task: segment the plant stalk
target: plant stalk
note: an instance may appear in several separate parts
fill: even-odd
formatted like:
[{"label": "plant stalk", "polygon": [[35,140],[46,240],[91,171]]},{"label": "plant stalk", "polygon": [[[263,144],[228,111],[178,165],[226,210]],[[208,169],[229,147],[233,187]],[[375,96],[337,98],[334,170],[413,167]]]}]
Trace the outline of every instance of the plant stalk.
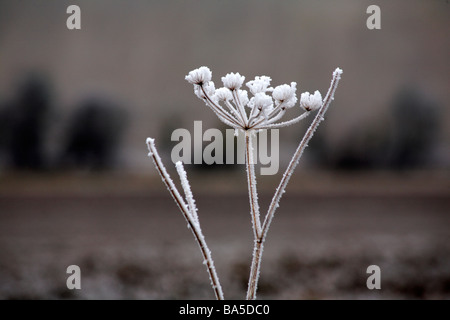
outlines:
[{"label": "plant stalk", "polygon": [[259,273],[262,258],[263,246],[265,240],[274,215],[283,194],[291,176],[303,153],[318,126],[323,119],[325,113],[334,97],[334,93],[338,84],[342,70],[336,68],[328,92],[319,110],[296,150],[288,166],[272,199],[262,227],[261,233],[255,237],[255,241],[247,295],[247,300],[252,300],[256,299],[256,293],[260,272]]},{"label": "plant stalk", "polygon": [[196,220],[178,191],[164,166],[155,146],[154,140],[149,138],[147,141],[149,151],[149,155],[153,160],[156,168],[166,186],[188,224],[189,228],[192,232],[196,241],[199,246],[202,255],[211,281],[211,285],[214,291],[217,300],[225,300],[218,276],[215,269],[213,260],[209,249],[207,245],[199,224]]}]

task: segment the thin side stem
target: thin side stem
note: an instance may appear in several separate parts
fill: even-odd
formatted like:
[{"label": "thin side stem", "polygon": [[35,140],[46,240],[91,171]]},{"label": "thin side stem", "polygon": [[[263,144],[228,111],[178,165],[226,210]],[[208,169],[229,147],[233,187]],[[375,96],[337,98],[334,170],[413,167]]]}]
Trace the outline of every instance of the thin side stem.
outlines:
[{"label": "thin side stem", "polygon": [[243,106],[240,100],[239,93],[238,89],[234,89],[236,90],[232,90],[233,99],[234,99],[236,107],[240,114],[243,122],[245,124],[249,123],[248,122],[247,115]]},{"label": "thin side stem", "polygon": [[341,69],[337,68],[334,72],[330,87],[324,100],[322,105],[313,121],[305,134],[293,156],[283,176],[271,202],[262,227],[262,232],[259,238],[255,241],[253,259],[250,273],[249,284],[247,295],[247,299],[251,300],[256,298],[256,293],[259,277],[259,271],[262,257],[263,245],[267,236],[267,233],[273,219],[276,209],[279,205],[279,203],[291,176],[303,152],[323,118],[323,117],[331,102],[334,98],[334,94],[342,73]]},{"label": "thin side stem", "polygon": [[324,116],[331,102],[334,98],[334,94],[339,82],[342,70],[338,68],[334,72],[330,87],[324,100],[322,105],[300,143],[293,156],[281,180],[272,200],[262,228],[263,238],[265,238],[277,207],[279,206],[279,203],[291,176],[311,138],[322,120],[324,120]]},{"label": "thin side stem", "polygon": [[179,161],[175,164],[181,183],[182,187],[185,193],[185,197],[187,206],[189,210],[190,216],[193,221],[196,225],[200,225],[197,212],[197,208],[195,204],[195,202],[192,191],[191,190],[189,182],[187,178],[187,174],[181,161]]},{"label": "thin side stem", "polygon": [[275,122],[282,118],[286,112],[286,108],[282,108],[277,115],[267,121],[267,124],[270,124]]},{"label": "thin side stem", "polygon": [[[269,113],[269,115],[265,115],[264,118],[261,119],[254,124],[251,124],[251,126],[249,122],[249,125],[250,129],[256,127],[260,124],[265,121],[269,121],[267,120],[271,118],[276,114],[279,113],[283,107],[284,103],[283,101],[281,104],[280,104]],[[259,114],[258,115],[259,117]]]},{"label": "thin side stem", "polygon": [[[154,139],[148,138],[147,143],[149,151],[149,155],[153,160],[154,164],[162,179],[179,208],[188,224],[189,228],[192,232],[202,254],[211,282],[212,287],[214,291],[217,300],[223,300],[224,298],[223,293],[210,251],[207,245],[199,224],[198,220],[196,220],[178,191],[164,166],[155,146]],[[191,187],[187,192],[188,186],[183,183],[183,187],[188,195]],[[181,168],[183,172],[185,170]]]},{"label": "thin side stem", "polygon": [[241,119],[239,114],[235,107],[228,101],[226,99],[224,102],[226,106],[227,106],[231,113],[231,115],[235,115],[233,116],[238,120],[242,121],[243,124],[243,120]]},{"label": "thin side stem", "polygon": [[[293,119],[286,121],[278,123],[263,124],[263,125],[257,127],[257,129],[272,129],[279,128],[291,125],[296,123],[302,120],[307,117],[310,113],[310,111],[306,111],[308,112],[305,112],[299,116]],[[255,127],[259,124],[256,124],[251,127]]]},{"label": "thin side stem", "polygon": [[284,106],[285,102],[284,101],[282,102],[271,111],[271,113],[269,113],[268,118],[271,118],[272,117],[280,111]]},{"label": "thin side stem", "polygon": [[207,104],[213,112],[215,112],[219,119],[226,124],[232,126],[230,127],[236,128],[236,126],[240,126],[239,122],[231,115],[227,112],[219,105],[212,100],[212,99],[203,87],[204,86],[200,86],[201,89],[206,98],[207,102]]},{"label": "thin side stem", "polygon": [[250,117],[248,123],[249,127],[253,126],[252,125],[252,122],[256,120],[260,115],[262,111],[257,109],[258,108],[254,108],[251,110]]}]

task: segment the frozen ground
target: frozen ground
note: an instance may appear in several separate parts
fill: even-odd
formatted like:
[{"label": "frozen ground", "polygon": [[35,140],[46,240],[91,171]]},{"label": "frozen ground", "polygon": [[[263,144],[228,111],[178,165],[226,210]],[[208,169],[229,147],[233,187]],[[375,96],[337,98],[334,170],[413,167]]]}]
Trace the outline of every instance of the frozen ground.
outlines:
[{"label": "frozen ground", "polygon": [[[116,177],[103,183],[103,192],[86,191],[87,182],[77,183],[64,180],[64,186],[72,184],[72,188],[62,188],[60,180],[45,183],[31,182],[24,184],[3,178],[0,190],[0,299],[214,299],[213,292],[198,249],[181,215],[159,181],[152,182],[147,196],[144,191],[147,182],[122,182],[128,192],[117,191],[121,179]],[[356,179],[361,182],[358,187],[344,179],[319,179],[313,184],[304,183],[304,187],[295,187],[298,178],[281,203],[268,237],[264,254],[258,299],[403,299],[407,298],[432,299],[450,299],[450,203],[448,179],[430,179],[427,185],[415,179],[409,181],[373,178]],[[202,181],[193,186],[203,230],[213,255],[226,298],[241,299],[245,297],[252,245],[248,200],[245,193],[229,192],[225,183],[219,188],[198,187],[208,182]],[[66,267],[72,264],[80,265],[82,275],[82,289],[74,291],[66,289]],[[381,267],[381,290],[366,289],[366,268],[373,263]],[[263,208],[269,199],[267,191],[261,194]]]}]

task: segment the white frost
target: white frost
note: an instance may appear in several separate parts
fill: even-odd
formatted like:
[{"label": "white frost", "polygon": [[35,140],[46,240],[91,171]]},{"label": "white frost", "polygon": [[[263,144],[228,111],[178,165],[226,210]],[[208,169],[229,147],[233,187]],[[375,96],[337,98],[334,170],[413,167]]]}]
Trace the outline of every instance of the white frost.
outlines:
[{"label": "white frost", "polygon": [[193,196],[187,176],[186,172],[181,161],[177,161],[175,165],[178,173],[180,177],[181,184],[184,191],[191,218],[192,218],[194,224],[199,226],[199,222],[197,210]]},{"label": "white frost", "polygon": [[268,91],[273,91],[273,87],[269,87],[272,79],[270,77],[266,76],[256,76],[254,80],[249,81],[246,85],[249,89],[252,94],[255,95],[258,93],[264,93]]},{"label": "white frost", "polygon": [[207,67],[203,66],[201,67],[193,70],[189,72],[189,74],[185,76],[185,80],[192,84],[197,84],[197,85],[211,81],[212,75],[211,70]]},{"label": "white frost", "polygon": [[[206,93],[209,97],[214,97],[215,93],[215,87],[214,82],[210,81],[205,83],[204,82],[203,88],[199,85],[194,85],[194,92],[199,99],[206,100],[207,98],[208,97],[204,94]],[[205,93],[203,91],[204,89]]]},{"label": "white frost", "polygon": [[217,101],[227,101],[232,100],[232,94],[230,90],[227,88],[223,87],[215,90],[215,95],[217,99]]},{"label": "white frost", "polygon": [[319,91],[317,90],[313,93],[315,94],[310,94],[309,92],[305,92],[301,94],[300,105],[304,110],[309,111],[313,111],[319,109],[322,105],[322,97]]},{"label": "white frost", "polygon": [[274,99],[277,106],[284,102],[284,106],[288,108],[292,107],[296,104],[297,100],[296,91],[296,86],[297,86],[296,82],[291,82],[291,85],[284,84],[276,87],[273,91],[272,95]]},{"label": "white frost", "polygon": [[264,93],[257,93],[254,98],[253,104],[258,110],[273,109],[273,101],[271,97]]},{"label": "white frost", "polygon": [[[240,89],[246,78],[238,73],[230,73],[221,78],[225,87],[216,90],[214,84],[211,80],[212,74],[209,68],[201,67],[190,72],[185,79],[194,85],[194,92],[218,117],[221,121],[235,129],[235,136],[239,130],[245,131],[246,143],[246,164],[250,204],[255,244],[247,298],[255,299],[256,295],[260,264],[264,241],[277,208],[291,176],[309,142],[324,116],[332,100],[343,71],[339,68],[335,69],[329,90],[323,100],[320,92],[316,90],[313,94],[305,92],[300,95],[300,107],[306,111],[302,114],[287,121],[281,121],[287,109],[293,107],[297,102],[296,88],[297,84],[293,82],[289,85],[285,84],[272,88],[270,84],[272,79],[266,76],[260,76],[246,83],[253,97],[249,100],[248,91]],[[254,162],[253,146],[251,138],[258,130],[278,128],[294,124],[307,117],[312,111],[319,110],[296,150],[276,190],[262,225],[261,223]],[[203,234],[201,230],[197,210],[186,172],[181,162],[176,162],[176,167],[186,199],[182,198],[161,161],[152,138],[146,139],[149,150],[149,155],[153,160],[157,169],[186,220],[200,248],[211,280],[211,284],[218,299],[223,299],[223,294],[212,259]],[[250,114],[245,110],[245,106],[250,107]],[[271,97],[266,92],[272,92]]]},{"label": "white frost", "polygon": [[[221,300],[225,299],[223,293],[210,251],[207,246],[206,241],[200,227],[197,215],[196,217],[196,222],[193,215],[181,196],[164,166],[155,146],[154,139],[148,137],[146,141],[150,153],[156,168],[173,198],[179,207],[184,217],[188,223],[188,227],[192,232],[197,243],[198,244],[204,259],[209,261],[206,266],[216,298]],[[183,188],[186,194],[187,198],[192,198],[188,201],[193,209],[195,205],[185,171],[181,162],[176,164],[178,173],[179,173]]]},{"label": "white frost", "polygon": [[230,73],[225,76],[221,78],[224,86],[231,90],[235,90],[240,88],[242,85],[245,79],[245,77],[240,75],[239,73]]}]

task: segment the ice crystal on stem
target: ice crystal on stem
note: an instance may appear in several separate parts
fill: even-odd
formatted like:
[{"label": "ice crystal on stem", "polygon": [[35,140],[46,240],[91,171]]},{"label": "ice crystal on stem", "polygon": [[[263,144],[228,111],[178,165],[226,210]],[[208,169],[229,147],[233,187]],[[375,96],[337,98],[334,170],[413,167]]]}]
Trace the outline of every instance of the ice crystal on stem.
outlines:
[{"label": "ice crystal on stem", "polygon": [[[260,272],[260,268],[264,243],[274,215],[291,176],[302,155],[304,150],[324,116],[332,100],[343,71],[339,67],[334,71],[330,86],[324,100],[317,89],[312,95],[308,92],[302,93],[300,97],[300,109],[303,113],[291,119],[282,121],[287,109],[293,108],[298,102],[296,92],[297,86],[295,82],[280,85],[274,88],[270,87],[272,79],[267,76],[258,76],[245,84],[254,97],[248,98],[248,91],[241,89],[246,78],[238,73],[230,73],[222,78],[224,87],[216,89],[212,77],[212,73],[208,67],[203,66],[190,72],[185,78],[190,83],[194,85],[194,93],[200,99],[217,115],[220,120],[237,131],[241,130],[245,133],[246,155],[246,168],[251,218],[254,237],[254,248],[247,293],[247,299],[255,299]],[[262,224],[261,222],[253,155],[252,134],[259,130],[285,127],[299,122],[317,109],[316,115],[297,148],[276,190]],[[181,180],[181,184],[185,194],[185,200],[182,198],[164,167],[155,147],[153,139],[147,138],[147,145],[156,167],[168,189],[188,223],[201,250],[217,299],[223,299],[223,294],[210,253],[201,230],[194,199],[189,184],[186,173],[181,162],[176,163],[176,167]]]}]

